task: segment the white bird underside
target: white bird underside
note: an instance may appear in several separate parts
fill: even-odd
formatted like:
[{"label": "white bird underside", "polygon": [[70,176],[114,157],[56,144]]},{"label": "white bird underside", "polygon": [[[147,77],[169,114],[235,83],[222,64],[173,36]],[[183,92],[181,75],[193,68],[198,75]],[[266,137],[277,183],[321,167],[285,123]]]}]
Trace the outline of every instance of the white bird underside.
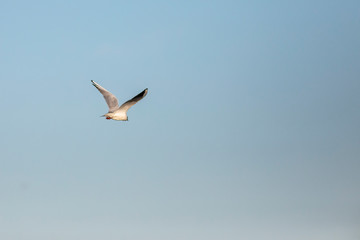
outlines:
[{"label": "white bird underside", "polygon": [[127,113],[128,110],[139,101],[147,95],[148,89],[149,88],[147,88],[137,95],[131,99],[127,101],[120,106],[119,105],[117,98],[110,92],[92,80],[91,79],[92,84],[96,87],[103,96],[109,108],[109,110],[107,114],[103,115],[107,119],[111,119],[121,121],[126,121],[128,120]]}]

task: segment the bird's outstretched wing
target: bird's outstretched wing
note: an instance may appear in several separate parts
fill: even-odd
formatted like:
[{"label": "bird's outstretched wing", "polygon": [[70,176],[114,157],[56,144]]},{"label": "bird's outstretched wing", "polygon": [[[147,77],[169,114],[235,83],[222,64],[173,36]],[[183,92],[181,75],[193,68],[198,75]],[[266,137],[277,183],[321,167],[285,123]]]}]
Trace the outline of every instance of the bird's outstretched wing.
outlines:
[{"label": "bird's outstretched wing", "polygon": [[140,93],[131,99],[127,101],[120,106],[119,110],[122,110],[126,112],[128,109],[134,105],[143,98],[147,95],[148,89],[147,87],[146,89],[145,89]]},{"label": "bird's outstretched wing", "polygon": [[91,79],[92,84],[96,87],[103,96],[106,101],[107,104],[109,108],[109,112],[112,112],[118,109],[119,107],[118,101],[116,97],[110,92],[92,80]]}]

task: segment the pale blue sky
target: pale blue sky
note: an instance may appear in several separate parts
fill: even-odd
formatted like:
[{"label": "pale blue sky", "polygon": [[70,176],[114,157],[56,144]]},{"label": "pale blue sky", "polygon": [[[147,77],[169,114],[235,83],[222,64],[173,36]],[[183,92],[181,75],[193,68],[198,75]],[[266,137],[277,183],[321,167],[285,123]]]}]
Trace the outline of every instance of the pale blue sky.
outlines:
[{"label": "pale blue sky", "polygon": [[[348,0],[256,1],[159,1],[31,1],[1,0],[0,5],[0,77],[1,81],[0,110],[0,240],[101,240],[219,240],[265,240],[358,240],[360,234],[360,2]],[[128,122],[107,121],[99,116],[107,112],[107,107],[101,95],[91,84],[91,78],[112,92],[123,102],[148,87],[149,94],[130,110]]]}]

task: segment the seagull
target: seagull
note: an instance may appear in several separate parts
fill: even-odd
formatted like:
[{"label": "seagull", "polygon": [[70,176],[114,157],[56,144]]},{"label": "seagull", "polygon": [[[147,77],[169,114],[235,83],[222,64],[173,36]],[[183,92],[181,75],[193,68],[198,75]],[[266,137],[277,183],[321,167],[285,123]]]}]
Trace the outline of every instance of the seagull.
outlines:
[{"label": "seagull", "polygon": [[100,116],[103,117],[107,117],[105,118],[109,120],[111,119],[119,121],[128,121],[127,111],[134,105],[143,98],[147,95],[148,89],[148,88],[145,89],[140,93],[131,99],[122,104],[119,108],[119,106],[117,98],[110,92],[92,80],[91,79],[92,84],[96,87],[103,96],[109,108],[109,110],[107,114]]}]

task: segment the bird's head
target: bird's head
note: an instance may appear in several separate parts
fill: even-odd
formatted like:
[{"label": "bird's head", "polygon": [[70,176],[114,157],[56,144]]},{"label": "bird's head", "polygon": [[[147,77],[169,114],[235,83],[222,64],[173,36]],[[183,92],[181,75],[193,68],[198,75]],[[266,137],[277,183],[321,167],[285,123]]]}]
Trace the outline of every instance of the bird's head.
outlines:
[{"label": "bird's head", "polygon": [[108,115],[106,114],[99,117],[104,117],[108,120],[113,119]]}]

